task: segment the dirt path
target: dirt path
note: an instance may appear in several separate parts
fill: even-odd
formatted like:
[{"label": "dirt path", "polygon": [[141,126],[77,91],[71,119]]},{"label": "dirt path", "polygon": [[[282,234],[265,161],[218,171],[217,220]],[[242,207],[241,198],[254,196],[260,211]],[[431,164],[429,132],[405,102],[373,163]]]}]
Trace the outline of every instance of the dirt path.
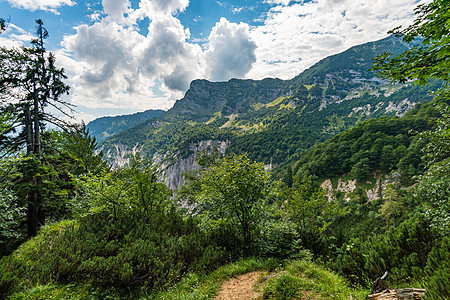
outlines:
[{"label": "dirt path", "polygon": [[256,299],[258,296],[260,294],[254,291],[254,286],[259,276],[263,272],[259,271],[254,271],[256,272],[247,273],[231,279],[223,283],[222,287],[218,295],[214,300],[247,300]]}]

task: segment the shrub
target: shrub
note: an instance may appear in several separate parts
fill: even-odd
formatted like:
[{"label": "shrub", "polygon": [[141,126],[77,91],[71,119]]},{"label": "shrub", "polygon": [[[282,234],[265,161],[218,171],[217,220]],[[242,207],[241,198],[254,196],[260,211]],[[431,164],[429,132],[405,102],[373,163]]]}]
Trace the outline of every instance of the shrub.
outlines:
[{"label": "shrub", "polygon": [[450,272],[450,238],[447,236],[443,238],[440,244],[431,251],[428,257],[427,261],[427,265],[425,269],[425,275],[426,273],[425,282],[425,286],[427,290],[426,295],[426,299],[450,299],[450,280],[449,276]]},{"label": "shrub", "polygon": [[420,278],[423,274],[423,270],[427,264],[427,257],[438,237],[427,219],[422,215],[418,213],[395,228],[391,227],[385,235],[370,237],[364,240],[358,239],[353,239],[348,243],[342,246],[338,255],[331,263],[332,268],[338,271],[355,283],[362,284],[367,284],[368,281],[372,281],[381,276],[385,271],[389,271],[390,275],[388,279],[391,285],[400,285],[410,281],[414,278]]},{"label": "shrub", "polygon": [[261,255],[273,257],[282,258],[296,257],[297,254],[299,254],[302,248],[301,246],[301,241],[298,237],[298,233],[295,229],[295,224],[287,222],[281,221],[274,221],[265,223],[262,229],[259,245]]}]

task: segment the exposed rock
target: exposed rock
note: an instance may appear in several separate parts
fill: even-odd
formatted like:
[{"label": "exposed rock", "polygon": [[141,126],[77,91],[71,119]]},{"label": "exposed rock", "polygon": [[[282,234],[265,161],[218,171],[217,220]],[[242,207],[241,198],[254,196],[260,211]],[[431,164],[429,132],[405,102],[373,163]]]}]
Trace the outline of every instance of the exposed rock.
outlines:
[{"label": "exposed rock", "polygon": [[408,299],[413,300],[423,299],[423,297],[426,291],[426,289],[407,288],[403,289],[398,289],[386,290],[382,292],[374,294],[370,294],[369,297],[370,300],[410,300]]},{"label": "exposed rock", "polygon": [[[127,145],[121,143],[117,143],[112,145],[114,146],[108,150],[105,154],[105,158],[106,157],[112,161],[113,161],[112,167],[115,168],[119,168],[123,167],[129,162],[130,156],[136,155],[138,153],[142,152],[142,147],[138,144],[134,145],[130,150]],[[102,147],[99,151],[104,149]]]},{"label": "exposed rock", "polygon": [[[344,181],[340,178],[338,180],[337,186],[334,190],[332,183],[330,179],[327,179],[321,183],[321,188],[326,191],[326,195],[331,202],[335,197],[335,192],[339,191],[340,192],[344,193],[344,200],[349,202],[350,198],[349,194],[355,190],[357,186],[357,179],[352,180]],[[376,179],[375,184],[373,188],[365,190],[367,196],[369,201],[372,201],[381,198],[383,193],[386,188],[388,183],[390,182],[388,176],[383,178],[379,175],[376,175]]]},{"label": "exposed rock", "polygon": [[159,154],[155,154],[153,158],[154,162],[161,163],[159,168],[161,171],[162,179],[170,189],[174,190],[184,184],[183,172],[184,173],[194,170],[198,170],[200,167],[195,159],[197,153],[201,151],[217,149],[220,154],[224,154],[226,149],[229,145],[229,141],[205,140],[190,144],[190,149],[193,153],[186,157],[178,157],[170,159]]},{"label": "exposed rock", "polygon": [[389,103],[388,107],[384,108],[386,113],[394,111],[396,112],[396,116],[402,117],[403,116],[410,110],[416,106],[414,105],[418,104],[416,102],[412,102],[407,98],[396,104],[395,104],[391,101],[389,101]]},{"label": "exposed rock", "polygon": [[386,187],[389,182],[387,174],[383,181],[381,176],[377,175],[379,176],[376,176],[376,181],[374,187],[371,189],[366,190],[366,194],[368,198],[369,201],[372,201],[381,198],[384,191],[385,191]]},{"label": "exposed rock", "polygon": [[333,200],[334,196],[333,194],[333,190],[332,183],[330,179],[326,179],[321,185],[321,188],[327,192],[327,196],[329,201]]}]

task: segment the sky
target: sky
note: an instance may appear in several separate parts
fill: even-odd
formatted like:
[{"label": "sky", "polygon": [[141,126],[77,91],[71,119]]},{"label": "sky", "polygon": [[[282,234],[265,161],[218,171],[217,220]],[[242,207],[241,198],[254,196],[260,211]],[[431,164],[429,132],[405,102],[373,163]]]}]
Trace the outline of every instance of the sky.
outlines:
[{"label": "sky", "polygon": [[343,51],[353,46],[387,37],[388,31],[400,25],[408,26],[414,18],[414,8],[428,0],[270,0],[78,0],[0,0],[0,17],[8,20],[7,30],[0,35],[0,46],[9,47],[29,46],[35,31],[35,19],[42,19],[49,34],[45,49],[55,54],[57,65],[65,69],[66,83],[72,87],[65,100],[76,106],[74,118],[88,122],[100,116],[127,114],[150,109],[170,109],[177,100],[182,98],[193,79],[206,79],[212,81],[227,81],[232,78],[249,79],[277,78],[291,79],[323,58]]}]

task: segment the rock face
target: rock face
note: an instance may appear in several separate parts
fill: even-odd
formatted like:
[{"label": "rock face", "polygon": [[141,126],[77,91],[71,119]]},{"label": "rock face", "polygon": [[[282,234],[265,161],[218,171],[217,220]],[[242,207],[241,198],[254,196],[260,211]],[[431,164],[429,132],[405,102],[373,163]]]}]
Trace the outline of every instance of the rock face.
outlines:
[{"label": "rock face", "polygon": [[[132,147],[131,148],[127,145],[121,143],[117,143],[113,145],[113,148],[110,148],[106,151],[105,156],[111,159],[113,163],[112,162],[112,167],[115,168],[120,168],[125,166],[129,161],[130,156],[132,156],[142,152],[142,147],[138,144],[136,144]],[[105,150],[102,148],[97,151]]]},{"label": "rock face", "polygon": [[287,82],[279,79],[268,78],[263,80],[244,80],[232,79],[227,82],[212,82],[205,80],[194,80],[183,98],[177,101],[172,108],[164,116],[165,120],[178,116],[183,115],[195,120],[205,122],[209,120],[214,113],[220,112],[223,116],[228,115],[237,114],[248,111],[252,105],[260,102],[265,104],[285,94],[287,86]]},{"label": "rock face", "polygon": [[[192,144],[189,147],[192,153],[186,157],[181,157],[177,155],[173,156],[162,155],[158,153],[153,154],[153,163],[159,165],[158,169],[161,173],[160,180],[164,182],[170,189],[174,190],[184,184],[183,172],[184,173],[201,168],[196,161],[196,156],[198,152],[205,150],[211,152],[216,148],[219,154],[224,154],[226,149],[230,143],[229,141],[208,140],[203,140]],[[130,157],[139,153],[145,155],[138,143],[130,149],[126,145],[118,143],[114,145],[113,149],[104,154],[109,157],[113,162],[113,168],[119,168],[124,167],[129,161]]]},{"label": "rock face", "polygon": [[[321,185],[321,188],[325,191],[329,201],[335,200],[335,193],[339,191],[340,192],[344,193],[344,201],[350,201],[350,193],[354,191],[357,187],[357,179],[344,181],[339,177],[336,188],[334,188],[330,179],[326,179]],[[377,175],[375,177],[375,183],[372,188],[366,189],[364,190],[368,199],[368,201],[372,201],[381,198],[389,182],[388,176],[384,177]]]},{"label": "rock face", "polygon": [[[174,162],[167,160],[160,165],[159,169],[161,170],[162,174],[161,178],[166,184],[170,189],[174,190],[184,184],[184,179],[183,174],[192,170],[198,170],[200,167],[196,161],[196,154],[201,151],[207,150],[211,151],[216,148],[220,154],[224,154],[226,149],[229,144],[229,141],[205,140],[190,145],[190,149],[194,152],[185,158],[181,157],[180,158],[176,158]],[[161,156],[157,155],[155,160],[161,160]]]}]

